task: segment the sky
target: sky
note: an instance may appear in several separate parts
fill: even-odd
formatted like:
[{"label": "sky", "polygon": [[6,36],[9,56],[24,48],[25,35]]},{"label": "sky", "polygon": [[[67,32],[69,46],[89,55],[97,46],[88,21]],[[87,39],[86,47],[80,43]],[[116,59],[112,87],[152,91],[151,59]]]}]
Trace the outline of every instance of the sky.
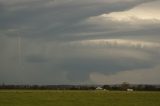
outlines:
[{"label": "sky", "polygon": [[123,82],[128,82],[132,84],[160,84],[160,5],[160,0],[0,0],[0,83],[11,84],[119,84]]}]

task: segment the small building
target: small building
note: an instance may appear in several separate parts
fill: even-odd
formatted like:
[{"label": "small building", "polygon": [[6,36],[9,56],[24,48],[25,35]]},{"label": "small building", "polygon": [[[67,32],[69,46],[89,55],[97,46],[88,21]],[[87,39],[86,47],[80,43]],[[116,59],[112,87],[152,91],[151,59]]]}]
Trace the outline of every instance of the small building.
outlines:
[{"label": "small building", "polygon": [[131,89],[127,89],[128,92],[133,92],[135,90]]},{"label": "small building", "polygon": [[96,90],[103,90],[103,88],[101,87],[97,87]]}]

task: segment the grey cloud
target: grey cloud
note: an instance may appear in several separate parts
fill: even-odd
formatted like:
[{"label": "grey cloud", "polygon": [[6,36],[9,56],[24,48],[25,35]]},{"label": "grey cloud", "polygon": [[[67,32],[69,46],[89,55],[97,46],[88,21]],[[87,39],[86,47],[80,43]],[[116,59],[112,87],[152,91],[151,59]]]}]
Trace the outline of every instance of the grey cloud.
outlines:
[{"label": "grey cloud", "polygon": [[[38,41],[31,43],[30,40],[22,42],[24,46],[22,53],[22,59],[20,64],[18,60],[19,57],[16,57],[17,60],[11,59],[17,55],[16,44],[13,40],[9,40],[5,45],[9,46],[8,50],[3,50],[5,53],[1,59],[1,69],[3,69],[0,74],[2,81],[10,83],[16,83],[16,81],[20,81],[22,83],[43,83],[50,84],[54,83],[55,84],[60,83],[58,84],[71,83],[76,83],[88,81],[90,73],[95,72],[99,72],[105,74],[114,74],[118,72],[122,72],[126,70],[148,69],[159,65],[159,59],[157,58],[159,55],[159,51],[156,51],[153,49],[148,50],[135,48],[117,47],[112,46],[108,47],[104,47],[100,45],[89,47],[91,46],[86,46],[80,45],[76,47],[69,44],[64,43],[64,45],[60,42],[55,43],[51,41],[44,42]],[[14,39],[13,37],[8,39]],[[12,72],[12,75],[8,74]],[[14,81],[14,76],[16,78]]]},{"label": "grey cloud", "polygon": [[44,63],[48,62],[48,59],[42,56],[35,55],[31,55],[26,57],[26,61],[30,63]]},{"label": "grey cloud", "polygon": [[[108,13],[116,11],[121,11],[126,10],[132,8],[137,5],[150,1],[151,0],[131,1],[127,1],[119,0],[121,1],[111,3],[103,2],[92,1],[88,0],[89,1],[74,1],[68,2],[62,3],[64,2],[57,3],[57,5],[54,5],[54,2],[56,3],[54,0],[52,6],[46,7],[42,6],[44,5],[43,1],[28,1],[27,4],[25,0],[24,4],[27,5],[26,8],[23,8],[19,10],[13,11],[4,11],[8,14],[4,14],[4,15],[1,20],[2,24],[1,23],[1,27],[7,29],[19,29],[22,27],[26,27],[30,29],[21,30],[19,31],[21,36],[29,37],[33,38],[34,37],[41,37],[46,38],[46,36],[55,40],[56,38],[59,39],[70,37],[69,35],[72,35],[73,30],[78,31],[82,27],[78,25],[77,24],[82,21],[89,17],[99,15],[104,13]],[[13,32],[10,34],[11,33],[5,35],[13,36],[17,36],[17,32]],[[51,2],[53,0],[47,0],[45,3]],[[21,3],[14,6],[13,4],[13,7],[17,7],[17,5],[22,5]],[[66,36],[63,35],[66,34]],[[39,6],[38,8],[36,7]]]},{"label": "grey cloud", "polygon": [[[100,49],[96,51],[94,48],[88,50],[88,53],[87,51],[83,52],[85,51],[82,52],[86,54],[82,54],[80,52],[79,55],[73,55],[61,63],[59,67],[64,69],[68,71],[69,73],[68,78],[71,80],[77,81],[82,80],[87,80],[85,79],[89,78],[89,74],[93,72],[99,72],[105,74],[113,74],[118,72],[132,70],[141,69],[145,69],[149,68],[154,67],[158,64],[158,60],[156,60],[156,56],[160,55],[153,52],[149,53],[148,51],[150,59],[139,59],[132,57],[132,55],[128,53],[130,57],[126,56],[122,56],[121,52],[120,54],[118,53],[122,50],[125,54],[128,50],[125,51],[125,48],[124,51],[121,47],[121,50],[114,51],[112,46],[112,49],[106,48],[105,47],[106,51],[103,48],[102,50]],[[142,52],[142,55],[145,55],[146,52]],[[137,50],[134,50],[130,53],[133,53]],[[99,52],[97,53],[101,52],[103,53],[97,54],[95,53]],[[112,54],[108,54],[111,52],[113,52]],[[114,54],[114,52],[117,52],[117,54]],[[140,55],[140,53],[136,54],[139,55]],[[74,54],[78,54],[78,53],[74,53]],[[95,54],[91,53],[94,52]],[[151,54],[155,53],[154,54],[154,55]],[[104,54],[104,58],[103,56]]]},{"label": "grey cloud", "polygon": [[[89,75],[94,72],[98,72],[107,75],[115,74],[119,72],[137,70],[141,70],[150,69],[159,65],[159,61],[160,51],[155,48],[146,49],[121,46],[114,46],[112,45],[108,46],[96,44],[90,44],[93,46],[89,46],[80,44],[70,45],[71,41],[77,42],[84,40],[115,38],[120,39],[131,39],[154,42],[159,42],[159,23],[156,24],[150,23],[146,25],[142,24],[138,29],[136,24],[132,26],[125,22],[121,23],[109,20],[100,24],[92,22],[90,23],[85,21],[92,17],[113,12],[124,11],[135,7],[144,3],[152,2],[154,0],[121,0],[105,1],[101,2],[96,0],[80,0],[82,1],[59,0],[1,0],[0,12],[2,13],[0,16],[0,59],[1,57],[0,64],[0,81],[8,83],[21,83],[44,84],[68,84],[86,82],[90,82],[90,78]],[[21,46],[21,57],[19,54],[18,41],[18,37],[22,37]],[[135,20],[138,22],[142,22],[142,20]],[[120,26],[120,30],[116,28]]]},{"label": "grey cloud", "polygon": [[[82,30],[78,32],[80,33],[76,33],[76,30],[74,34],[78,34],[77,35],[77,40],[90,39],[98,39],[121,38],[125,39],[129,38],[139,40],[151,40],[159,42],[159,35],[160,21],[158,20],[153,19],[149,19],[143,20],[145,19],[140,19],[136,18],[136,17],[131,20],[134,22],[127,21],[123,20],[125,21],[112,20],[111,18],[107,17],[103,17],[97,16],[99,17],[92,17],[92,19],[87,19],[85,23],[82,23],[82,28]],[[79,36],[81,35],[86,35],[84,36]],[[83,30],[84,27],[85,30]],[[151,36],[152,34],[152,38]],[[88,27],[85,27],[86,26]]]}]

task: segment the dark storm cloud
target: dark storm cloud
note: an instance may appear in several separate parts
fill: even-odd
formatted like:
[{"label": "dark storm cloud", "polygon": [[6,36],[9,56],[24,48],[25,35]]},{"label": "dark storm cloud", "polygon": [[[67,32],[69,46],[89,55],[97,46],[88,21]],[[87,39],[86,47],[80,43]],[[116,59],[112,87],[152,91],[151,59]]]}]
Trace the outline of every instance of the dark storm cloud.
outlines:
[{"label": "dark storm cloud", "polygon": [[[104,14],[108,15],[109,13],[126,11],[142,4],[148,3],[159,0],[81,0],[0,0],[0,59],[0,78],[1,82],[12,83],[21,83],[44,84],[63,84],[88,83],[93,83],[90,75],[95,72],[98,72],[104,75],[114,75],[126,71],[151,69],[158,70],[158,68],[154,68],[159,65],[159,58],[160,54],[159,47],[159,35],[160,21],[151,19],[145,20],[137,18],[134,18],[133,23],[129,21],[119,21],[106,17],[100,17]],[[111,39],[115,41],[113,42],[106,43],[102,40],[101,43],[93,42],[87,43],[87,40],[92,40],[95,39]],[[154,76],[157,73],[153,73]]]},{"label": "dark storm cloud", "polygon": [[71,80],[77,81],[81,80],[79,81],[83,80],[81,79],[86,80],[86,79],[89,80],[89,75],[90,73],[98,70],[98,72],[109,75],[110,74],[115,74],[117,72],[125,71],[129,70],[138,69],[143,69],[152,67],[156,64],[150,62],[142,61],[137,61],[137,60],[121,58],[117,59],[110,58],[110,59],[86,59],[79,58],[81,59],[70,59],[63,62],[61,67],[62,67],[67,70],[69,70],[69,74],[68,78]]},{"label": "dark storm cloud", "polygon": [[[128,1],[119,0],[116,2],[112,2],[91,0],[85,1],[70,1],[70,0],[63,2],[65,1],[57,1],[49,0],[45,1],[41,0],[30,1],[23,0],[25,1],[16,1],[14,4],[13,0],[11,4],[10,1],[4,1],[2,2],[4,6],[4,11],[5,13],[0,21],[2,23],[0,26],[4,29],[6,33],[5,34],[9,36],[15,36],[19,35],[32,38],[35,37],[52,38],[54,39],[52,40],[58,39],[67,40],[65,39],[70,39],[72,40],[75,33],[74,32],[78,33],[79,32],[85,32],[88,27],[84,25],[82,26],[78,24],[82,22],[86,19],[92,16],[96,16],[104,13],[108,13],[116,11],[122,11],[130,9],[137,5],[147,2],[151,0],[138,0],[132,1],[134,0]],[[8,30],[13,30],[17,30],[15,31],[8,32]],[[9,7],[8,8],[7,3],[10,3]],[[17,34],[18,31],[21,34]]]},{"label": "dark storm cloud", "polygon": [[[72,56],[68,55],[64,56],[67,57],[68,57],[60,63],[59,69],[63,69],[68,70],[68,77],[71,81],[75,81],[88,80],[90,73],[95,72],[97,72],[105,74],[110,75],[114,74],[118,72],[131,70],[142,69],[147,69],[153,67],[154,67],[159,64],[159,60],[156,59],[158,54],[156,50],[155,52],[152,50],[140,50],[132,48],[132,49],[124,49],[124,47],[120,48],[122,49],[111,47],[88,47],[91,49],[85,50],[87,49],[86,45],[85,47],[80,47],[79,45],[79,50],[74,49],[74,51],[72,51]],[[126,53],[128,52],[128,50],[130,51],[130,53]],[[137,57],[136,59],[137,55],[139,55],[138,58]],[[128,56],[126,55],[124,54],[128,54]],[[146,54],[146,58],[145,56]]]}]

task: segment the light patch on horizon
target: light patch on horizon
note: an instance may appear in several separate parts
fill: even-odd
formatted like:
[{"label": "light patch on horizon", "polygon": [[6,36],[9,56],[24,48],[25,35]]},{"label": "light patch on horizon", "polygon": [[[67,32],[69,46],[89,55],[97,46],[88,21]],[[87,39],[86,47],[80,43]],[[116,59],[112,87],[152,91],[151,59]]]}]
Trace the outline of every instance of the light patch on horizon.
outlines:
[{"label": "light patch on horizon", "polygon": [[160,43],[153,42],[149,42],[137,40],[133,40],[117,39],[97,39],[93,40],[87,40],[77,41],[73,41],[69,44],[73,45],[78,44],[76,45],[89,46],[97,46],[95,45],[100,46],[119,46],[128,47],[143,48],[160,48]]}]

